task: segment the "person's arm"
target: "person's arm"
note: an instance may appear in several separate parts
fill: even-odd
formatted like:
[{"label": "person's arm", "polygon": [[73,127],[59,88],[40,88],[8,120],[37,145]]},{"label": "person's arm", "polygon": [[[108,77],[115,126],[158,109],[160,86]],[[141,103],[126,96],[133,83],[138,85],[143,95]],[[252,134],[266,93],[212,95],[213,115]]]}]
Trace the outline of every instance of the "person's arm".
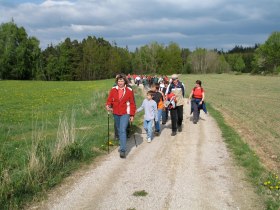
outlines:
[{"label": "person's arm", "polygon": [[185,87],[183,83],[182,84],[182,91],[183,99],[185,96]]},{"label": "person's arm", "polygon": [[192,90],[189,96],[189,97],[187,102],[188,104],[191,99],[193,95],[193,90]]},{"label": "person's arm", "polygon": [[134,93],[132,89],[131,90],[130,105],[130,121],[133,122],[135,113],[136,113],[136,106]]},{"label": "person's arm", "polygon": [[169,94],[169,93],[172,91],[168,89],[171,89],[171,84],[169,84],[166,89],[165,95]]},{"label": "person's arm", "polygon": [[202,95],[202,101],[201,99],[200,103],[201,105],[204,101],[205,95],[203,90]]},{"label": "person's arm", "polygon": [[111,90],[107,99],[106,103],[106,107],[105,107],[107,111],[108,111],[112,112],[113,110],[112,106],[113,108],[113,91]]},{"label": "person's arm", "polygon": [[146,101],[143,101],[141,106],[136,110],[136,113],[141,112],[144,108],[144,102]]},{"label": "person's arm", "polygon": [[156,112],[158,112],[157,108],[157,104],[155,102],[154,107],[155,117],[155,121],[158,122],[158,113]]}]

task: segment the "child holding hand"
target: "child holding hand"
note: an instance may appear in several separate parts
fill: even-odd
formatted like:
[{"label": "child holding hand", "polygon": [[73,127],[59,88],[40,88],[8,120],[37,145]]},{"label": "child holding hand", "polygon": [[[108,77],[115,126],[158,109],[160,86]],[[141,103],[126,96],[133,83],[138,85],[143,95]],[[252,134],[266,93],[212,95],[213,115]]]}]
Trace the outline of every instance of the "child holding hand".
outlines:
[{"label": "child holding hand", "polygon": [[147,98],[145,99],[144,100],[141,106],[137,110],[138,113],[144,109],[145,110],[144,119],[144,129],[146,130],[147,134],[147,141],[149,144],[152,140],[153,136],[153,125],[154,119],[157,123],[158,121],[157,106],[156,102],[152,99],[153,95],[153,91],[148,91],[147,94]]}]

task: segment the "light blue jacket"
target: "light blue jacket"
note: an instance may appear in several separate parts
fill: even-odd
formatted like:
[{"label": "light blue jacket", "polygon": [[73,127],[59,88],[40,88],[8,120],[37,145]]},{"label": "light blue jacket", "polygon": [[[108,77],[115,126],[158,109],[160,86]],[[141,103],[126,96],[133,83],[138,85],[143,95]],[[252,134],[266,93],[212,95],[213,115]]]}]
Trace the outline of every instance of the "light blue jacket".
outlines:
[{"label": "light blue jacket", "polygon": [[144,119],[145,120],[149,121],[155,119],[155,121],[158,121],[157,106],[156,102],[153,100],[144,99],[143,103],[142,103],[141,107],[138,108],[137,111],[138,112],[142,111],[144,108],[145,112]]}]

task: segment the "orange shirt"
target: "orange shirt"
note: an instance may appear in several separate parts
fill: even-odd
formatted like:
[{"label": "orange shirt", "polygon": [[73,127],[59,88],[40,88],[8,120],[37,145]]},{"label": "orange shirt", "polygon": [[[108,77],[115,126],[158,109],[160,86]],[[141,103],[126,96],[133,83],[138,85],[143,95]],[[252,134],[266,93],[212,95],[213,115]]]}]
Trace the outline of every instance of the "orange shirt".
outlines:
[{"label": "orange shirt", "polygon": [[202,99],[202,95],[204,92],[203,88],[194,88],[193,91],[193,98],[195,98]]}]

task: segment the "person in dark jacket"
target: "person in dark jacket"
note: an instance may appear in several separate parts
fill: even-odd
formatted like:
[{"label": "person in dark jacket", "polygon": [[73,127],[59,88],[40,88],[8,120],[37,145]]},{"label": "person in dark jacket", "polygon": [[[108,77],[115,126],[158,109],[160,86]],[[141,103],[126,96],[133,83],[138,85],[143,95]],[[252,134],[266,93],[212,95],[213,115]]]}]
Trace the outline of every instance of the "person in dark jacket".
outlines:
[{"label": "person in dark jacket", "polygon": [[175,136],[177,133],[177,129],[179,133],[180,132],[182,131],[183,111],[183,107],[184,103],[183,99],[185,94],[185,88],[183,83],[179,81],[178,76],[177,74],[173,74],[171,77],[172,81],[167,88],[166,93],[166,95],[172,93],[174,93],[176,97],[176,104],[175,108],[171,109],[170,108],[171,121],[172,127],[172,131],[171,136]]}]

